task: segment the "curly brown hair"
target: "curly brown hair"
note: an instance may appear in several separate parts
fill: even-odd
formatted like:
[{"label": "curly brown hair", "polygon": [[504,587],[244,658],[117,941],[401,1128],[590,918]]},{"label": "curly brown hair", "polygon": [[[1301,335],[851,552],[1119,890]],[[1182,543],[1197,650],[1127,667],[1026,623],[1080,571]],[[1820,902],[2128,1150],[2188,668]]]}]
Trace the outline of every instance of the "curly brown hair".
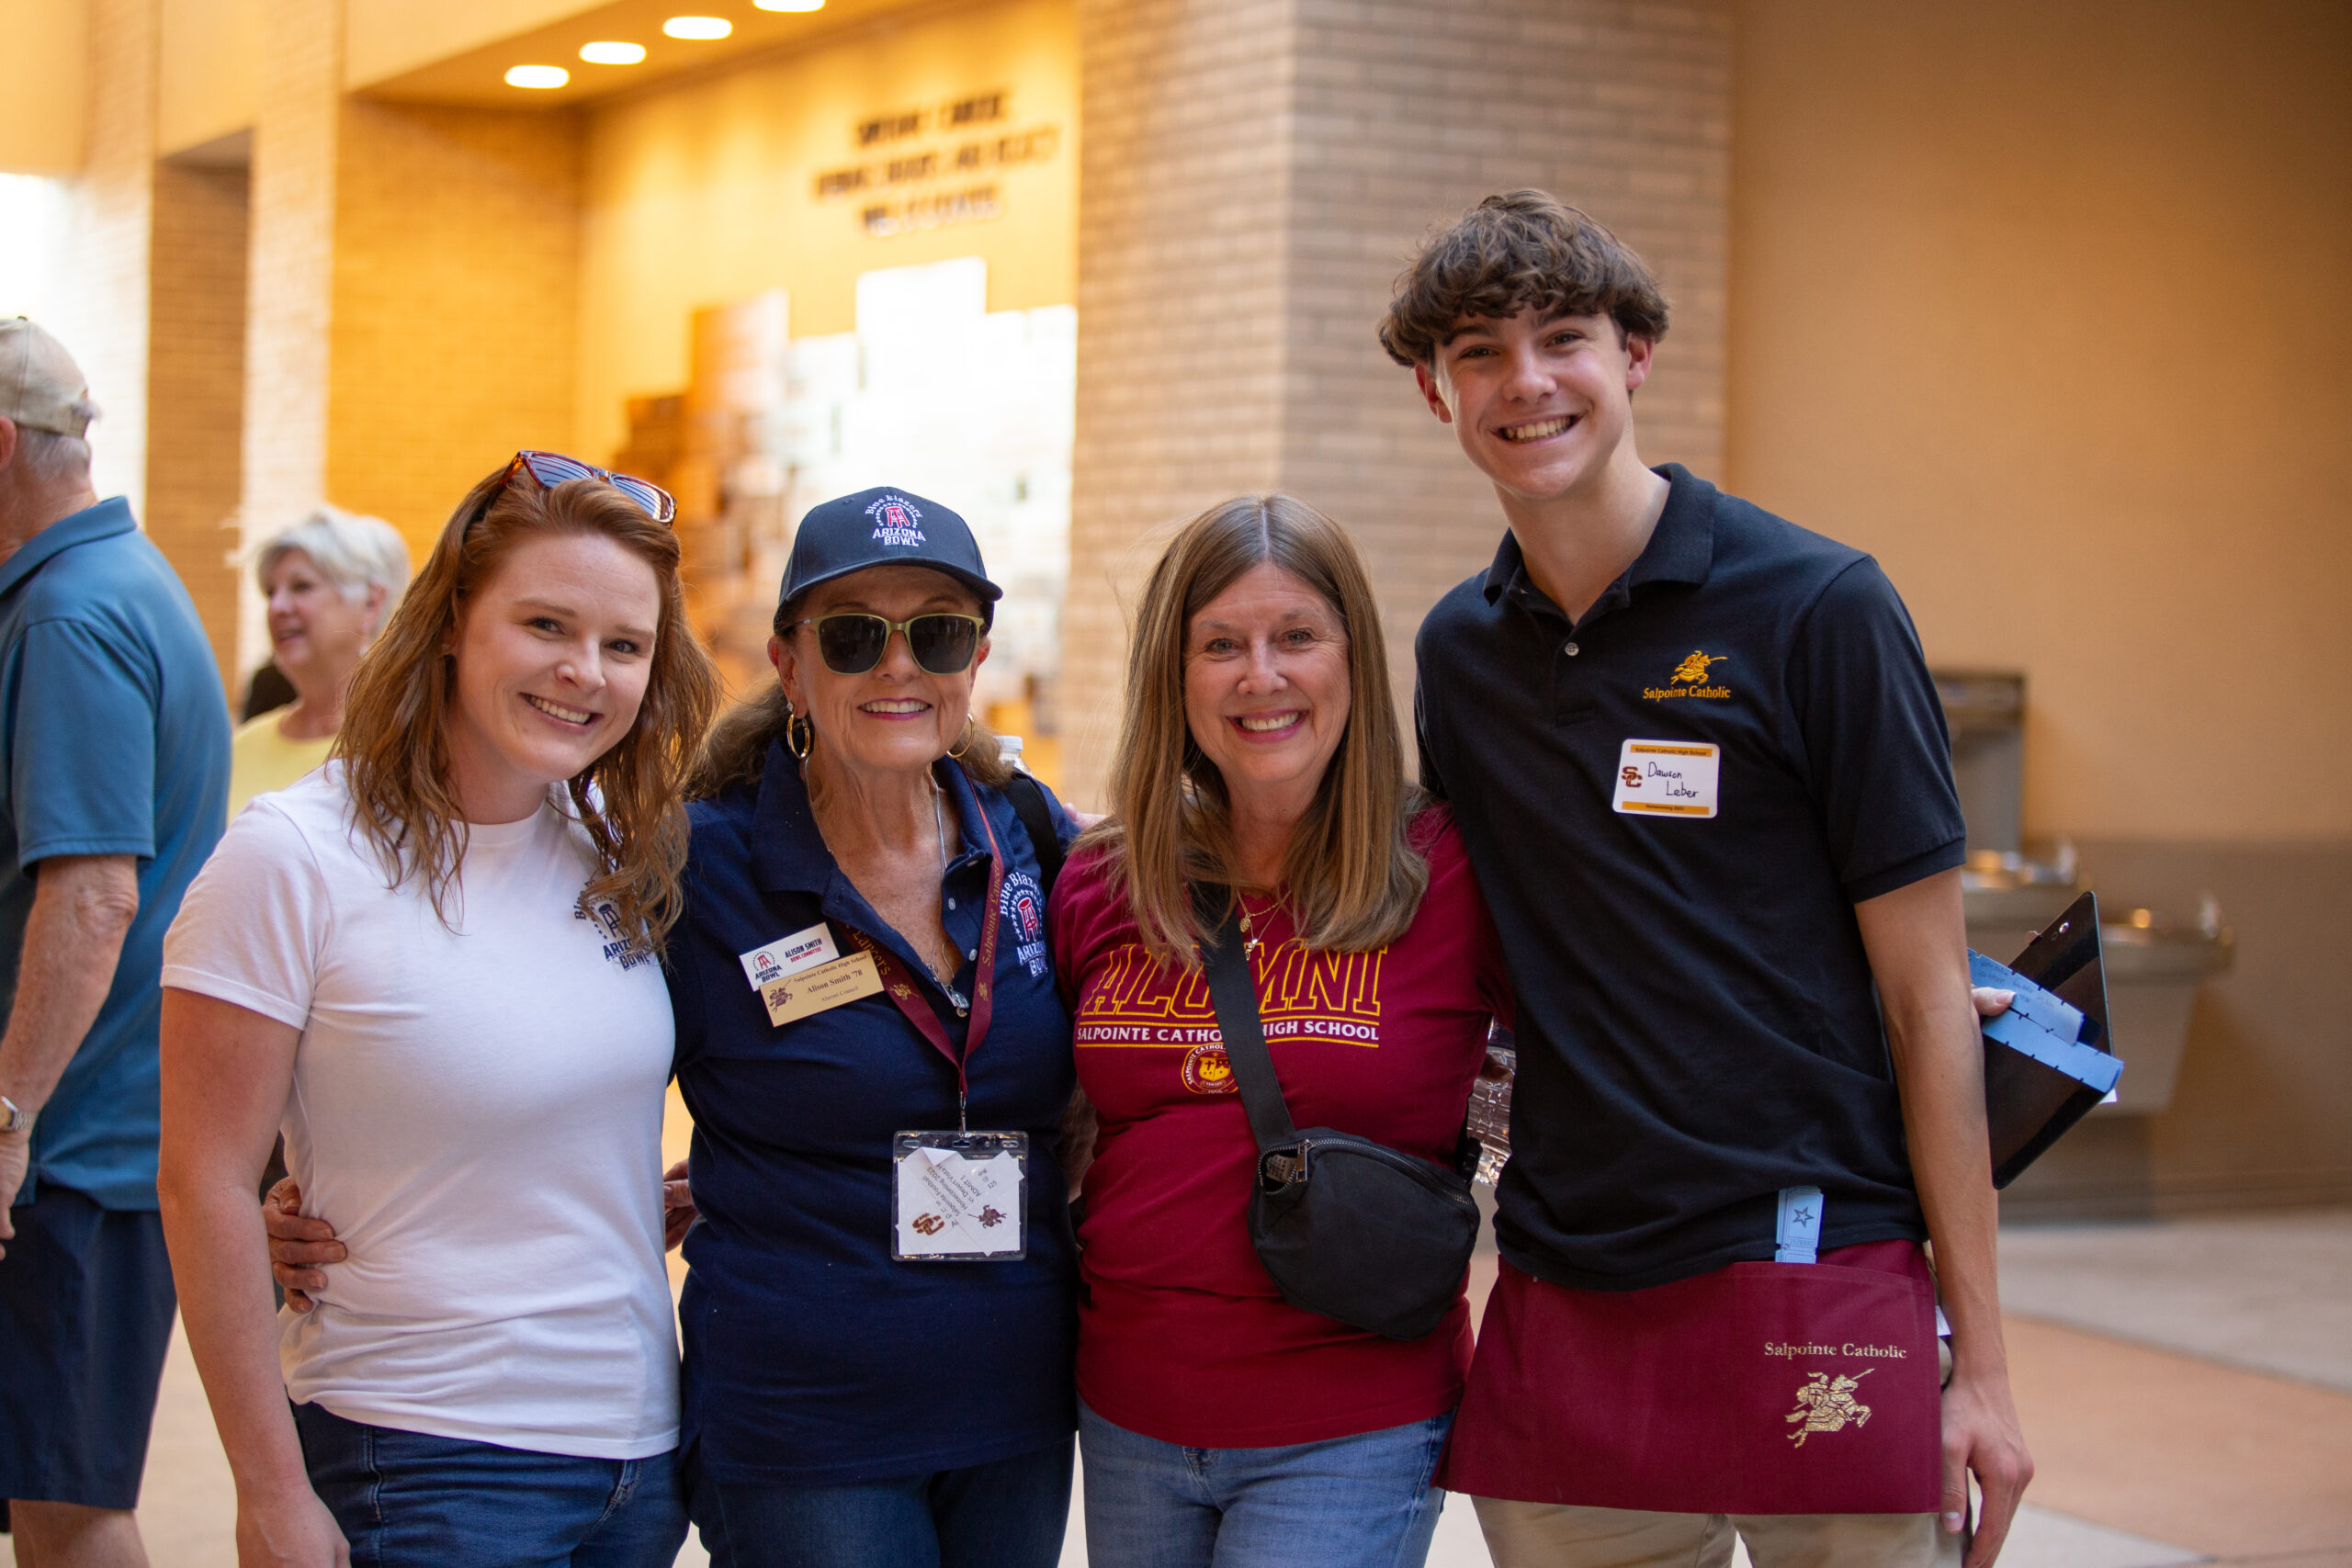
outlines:
[{"label": "curly brown hair", "polygon": [[680,787],[718,705],[719,679],[684,615],[677,537],[617,490],[597,479],[571,479],[550,490],[505,468],[479,482],[460,502],[396,612],[355,671],[333,755],[344,761],[356,825],[383,859],[393,886],[417,876],[445,922],[466,849],[466,824],[452,788],[447,728],[456,673],[450,656],[462,607],[518,546],[534,537],[569,535],[610,537],[653,568],[662,609],[647,687],[635,722],[621,740],[566,784],[568,795],[594,846],[602,869],[582,893],[583,909],[609,901],[623,937],[650,951],[658,947],[681,912],[679,880],[688,842]]},{"label": "curly brown hair", "polygon": [[1456,220],[1431,232],[1395,286],[1390,309],[1377,329],[1381,344],[1394,361],[1408,367],[1429,365],[1465,319],[1503,320],[1531,307],[1546,315],[1609,315],[1623,334],[1658,341],[1668,331],[1669,306],[1641,257],[1590,216],[1540,190],[1521,189],[1488,197]]},{"label": "curly brown hair", "polygon": [[1192,736],[1184,703],[1186,637],[1193,615],[1254,567],[1272,563],[1318,592],[1338,615],[1348,637],[1351,699],[1347,728],[1285,855],[1282,883],[1303,943],[1323,951],[1370,951],[1387,945],[1409,926],[1427,889],[1428,862],[1408,840],[1408,827],[1423,796],[1408,779],[1377,605],[1360,556],[1342,527],[1294,496],[1275,493],[1237,497],[1202,513],[1178,532],[1148,579],[1138,610],[1128,660],[1124,719],[1110,784],[1113,816],[1083,834],[1078,847],[1107,846],[1147,951],[1159,962],[1193,967],[1202,931],[1188,892],[1191,882],[1232,883],[1229,798],[1223,776]]}]

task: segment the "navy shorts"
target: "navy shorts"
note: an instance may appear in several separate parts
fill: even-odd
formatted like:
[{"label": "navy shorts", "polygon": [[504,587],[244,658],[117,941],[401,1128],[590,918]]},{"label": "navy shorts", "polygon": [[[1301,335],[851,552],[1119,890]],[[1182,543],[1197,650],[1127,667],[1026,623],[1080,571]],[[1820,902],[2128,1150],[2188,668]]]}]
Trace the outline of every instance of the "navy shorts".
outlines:
[{"label": "navy shorts", "polygon": [[17,1234],[0,1258],[0,1499],[67,1503],[127,1511],[137,1502],[176,1302],[159,1213],[150,1211],[108,1211],[78,1191],[43,1182],[37,1200],[9,1212]]}]

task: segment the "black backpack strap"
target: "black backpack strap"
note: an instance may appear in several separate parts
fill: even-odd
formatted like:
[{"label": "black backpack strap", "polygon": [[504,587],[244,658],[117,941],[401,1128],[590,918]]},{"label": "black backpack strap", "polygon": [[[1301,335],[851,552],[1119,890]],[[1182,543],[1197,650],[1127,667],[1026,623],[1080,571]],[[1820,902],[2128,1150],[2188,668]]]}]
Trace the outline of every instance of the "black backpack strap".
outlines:
[{"label": "black backpack strap", "polygon": [[1201,953],[1227,1055],[1261,1156],[1294,1147],[1299,1141],[1266,1043],[1239,922],[1239,899],[1228,890],[1194,887],[1195,906],[1206,923],[1213,900],[1223,892],[1225,904],[1213,936],[1202,943]]},{"label": "black backpack strap", "polygon": [[1039,866],[1043,893],[1049,898],[1066,857],[1051,807],[1040,782],[1025,773],[1015,771],[1003,791],[1031,840]]}]

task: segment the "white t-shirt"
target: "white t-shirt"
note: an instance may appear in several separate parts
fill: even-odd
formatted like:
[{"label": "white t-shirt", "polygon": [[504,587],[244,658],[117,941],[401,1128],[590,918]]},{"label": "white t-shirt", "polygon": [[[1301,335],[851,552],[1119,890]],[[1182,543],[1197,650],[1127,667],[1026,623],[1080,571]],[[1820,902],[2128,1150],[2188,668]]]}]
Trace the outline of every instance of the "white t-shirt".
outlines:
[{"label": "white t-shirt", "polygon": [[343,765],[334,762],[241,812],[188,893],[166,938],[162,983],[225,1000],[302,1030],[282,1131],[307,1211],[329,1220],[348,1249],[309,1314],[281,1314],[281,1364],[289,1396],[357,1422],[544,1452],[606,1459],[645,1458],[675,1447],[679,1426],[677,1340],[662,1249],[661,1130],[674,1027],[659,965],[577,909],[594,863],[583,830],[551,803],[523,823],[473,827],[445,927],[419,879],[389,892],[380,860],[349,824]]}]

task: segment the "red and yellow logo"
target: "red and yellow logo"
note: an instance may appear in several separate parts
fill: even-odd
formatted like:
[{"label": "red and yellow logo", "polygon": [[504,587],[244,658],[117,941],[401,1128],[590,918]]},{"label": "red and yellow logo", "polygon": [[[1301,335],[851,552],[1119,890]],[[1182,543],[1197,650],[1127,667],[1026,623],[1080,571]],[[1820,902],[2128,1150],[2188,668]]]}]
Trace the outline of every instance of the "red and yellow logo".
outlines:
[{"label": "red and yellow logo", "polygon": [[1227,1053],[1221,1045],[1200,1044],[1189,1051],[1182,1060],[1181,1071],[1185,1087],[1194,1094],[1214,1095],[1238,1092]]},{"label": "red and yellow logo", "polygon": [[[1386,949],[1367,953],[1314,953],[1294,939],[1261,948],[1250,959],[1266,1037],[1271,1042],[1309,1038],[1376,1049],[1380,1043],[1380,972]],[[1127,944],[1111,953],[1081,999],[1073,1034],[1077,1046],[1209,1046],[1223,1066],[1223,1041],[1204,977],[1198,970],[1167,970],[1155,964],[1139,945]]]}]

